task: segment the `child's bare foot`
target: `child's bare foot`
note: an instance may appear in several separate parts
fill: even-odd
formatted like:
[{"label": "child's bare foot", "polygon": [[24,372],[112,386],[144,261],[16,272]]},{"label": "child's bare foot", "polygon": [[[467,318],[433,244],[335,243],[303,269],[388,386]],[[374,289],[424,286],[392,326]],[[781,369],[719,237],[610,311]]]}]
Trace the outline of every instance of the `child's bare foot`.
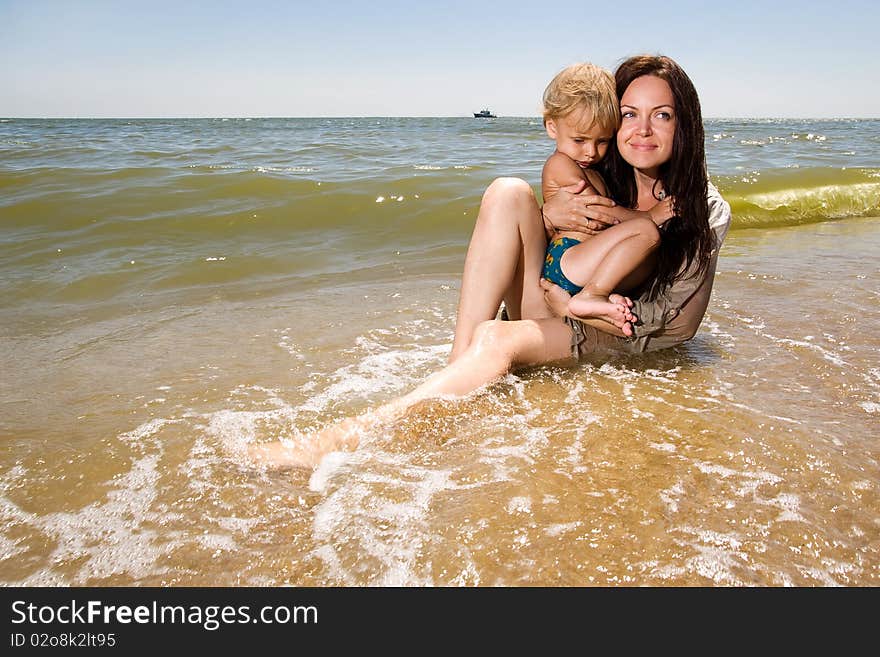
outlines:
[{"label": "child's bare foot", "polygon": [[[632,328],[631,323],[634,317],[624,301],[616,303],[612,302],[609,297],[589,295],[581,293],[572,297],[568,305],[568,310],[577,317],[589,317],[603,320],[621,329],[624,334],[628,336],[632,335]],[[618,297],[621,295],[613,295]]]},{"label": "child's bare foot", "polygon": [[628,297],[615,293],[611,293],[608,297],[609,302],[617,304],[622,304],[628,308],[632,308],[633,304],[632,300]]},{"label": "child's bare foot", "polygon": [[631,310],[633,303],[630,298],[616,293],[611,293],[608,298],[609,302],[617,304],[623,305],[625,309],[624,313],[626,318],[626,322],[630,325],[630,332],[627,332],[627,328],[625,324],[623,328],[626,335],[631,335],[631,325],[639,319]]}]

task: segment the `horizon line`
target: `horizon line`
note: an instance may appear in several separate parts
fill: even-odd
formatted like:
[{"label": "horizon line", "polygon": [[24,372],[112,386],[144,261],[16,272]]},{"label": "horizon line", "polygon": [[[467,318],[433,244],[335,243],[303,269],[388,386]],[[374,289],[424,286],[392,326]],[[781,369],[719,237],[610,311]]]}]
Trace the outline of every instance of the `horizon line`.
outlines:
[{"label": "horizon line", "polygon": [[[489,121],[493,119],[516,118],[540,119],[541,115],[497,115],[493,117],[473,117],[469,115],[316,115],[309,116],[301,115],[209,115],[127,116],[73,116],[57,115],[29,116],[0,116],[0,121],[27,120],[193,120],[256,119],[362,119],[435,118],[454,118],[483,119]],[[846,115],[824,116],[739,115],[704,116],[703,120],[744,120],[767,119],[802,120],[879,120],[880,116],[864,116]]]}]

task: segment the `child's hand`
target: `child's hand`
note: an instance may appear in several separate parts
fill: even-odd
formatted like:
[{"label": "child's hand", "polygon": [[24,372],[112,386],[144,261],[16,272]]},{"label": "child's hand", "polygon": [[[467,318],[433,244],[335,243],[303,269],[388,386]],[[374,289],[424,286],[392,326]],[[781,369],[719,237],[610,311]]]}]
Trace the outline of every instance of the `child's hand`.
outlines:
[{"label": "child's hand", "polygon": [[668,197],[658,203],[649,211],[650,217],[658,227],[663,225],[663,224],[674,216],[674,206],[673,197]]}]

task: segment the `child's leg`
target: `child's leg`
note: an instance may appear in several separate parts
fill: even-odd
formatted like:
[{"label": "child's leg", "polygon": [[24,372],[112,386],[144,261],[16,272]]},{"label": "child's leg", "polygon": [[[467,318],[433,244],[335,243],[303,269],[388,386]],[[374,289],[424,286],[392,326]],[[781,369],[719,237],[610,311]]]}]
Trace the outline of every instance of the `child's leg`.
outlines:
[{"label": "child's leg", "polygon": [[609,228],[585,242],[569,249],[562,257],[560,264],[565,275],[576,284],[583,286],[583,290],[573,297],[569,304],[569,311],[580,317],[594,317],[621,327],[619,299],[608,299],[615,289],[622,290],[632,289],[649,277],[655,265],[653,255],[659,245],[660,237],[658,228],[651,220],[634,219]]},{"label": "child's leg", "polygon": [[609,228],[588,240],[567,250],[561,258],[561,270],[571,281],[584,288],[583,292],[589,295],[607,297],[616,289],[625,291],[634,287],[644,281],[653,269],[652,256],[660,244],[660,234],[656,225],[649,219],[633,219]]},{"label": "child's leg", "polygon": [[628,280],[658,247],[660,242],[659,228],[650,219],[632,219],[608,228],[587,240],[568,249],[561,257],[561,269],[567,278],[593,295],[606,297],[616,289],[625,289],[624,282],[630,287],[643,281],[649,270],[641,272],[641,280]]}]

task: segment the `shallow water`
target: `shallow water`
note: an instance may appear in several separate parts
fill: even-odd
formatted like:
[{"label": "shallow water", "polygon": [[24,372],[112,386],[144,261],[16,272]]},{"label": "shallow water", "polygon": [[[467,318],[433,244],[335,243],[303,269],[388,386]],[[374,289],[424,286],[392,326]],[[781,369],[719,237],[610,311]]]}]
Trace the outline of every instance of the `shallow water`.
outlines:
[{"label": "shallow water", "polygon": [[[523,119],[474,145],[472,133],[452,141],[442,132],[400,154],[426,126],[401,123],[393,136],[402,147],[382,156],[395,161],[369,182],[334,169],[327,175],[251,171],[254,160],[279,168],[283,161],[261,159],[273,143],[270,135],[202,136],[224,158],[247,161],[232,180],[188,167],[224,164],[150,136],[134,153],[111,141],[105,153],[19,155],[20,170],[4,159],[0,249],[3,278],[0,403],[0,581],[8,585],[876,585],[880,580],[880,499],[878,315],[880,231],[874,154],[846,169],[848,147],[833,130],[752,122],[717,130],[825,134],[827,139],[790,139],[787,155],[794,163],[830,149],[818,183],[776,157],[769,170],[747,153],[786,144],[741,144],[726,155],[710,149],[710,165],[735,210],[734,227],[723,247],[710,310],[696,339],[675,350],[566,368],[541,368],[516,374],[463,400],[425,403],[409,420],[367,435],[356,453],[332,455],[314,474],[255,470],[241,456],[247,444],[299,435],[403,393],[445,362],[450,345],[467,232],[483,185],[515,161],[540,162],[546,147]],[[28,138],[63,141],[82,127],[63,123]],[[179,159],[177,167],[130,169],[145,157]],[[350,198],[307,192],[334,177]],[[759,182],[736,182],[741,159],[755,163]],[[496,144],[500,154],[486,170],[474,163]],[[824,193],[826,220],[805,208]],[[431,161],[428,146],[443,143],[451,150]],[[509,142],[534,144],[523,159]],[[88,138],[122,128],[110,122]]]}]

